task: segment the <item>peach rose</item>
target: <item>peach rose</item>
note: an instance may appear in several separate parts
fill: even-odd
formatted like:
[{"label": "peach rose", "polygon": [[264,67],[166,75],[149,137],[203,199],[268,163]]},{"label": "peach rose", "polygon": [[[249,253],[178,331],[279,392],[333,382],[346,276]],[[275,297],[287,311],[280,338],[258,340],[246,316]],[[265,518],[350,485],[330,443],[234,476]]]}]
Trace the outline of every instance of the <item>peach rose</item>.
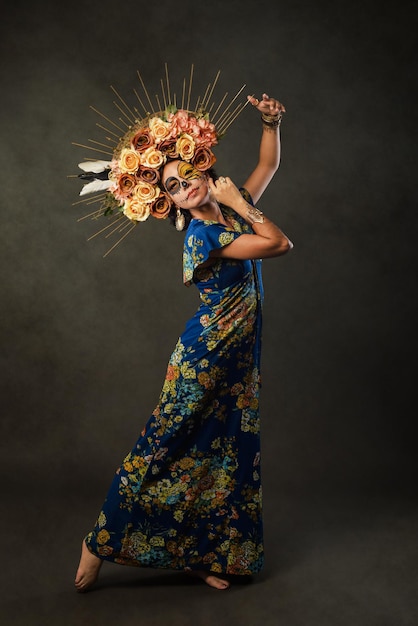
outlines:
[{"label": "peach rose", "polygon": [[216,158],[212,151],[208,148],[203,146],[201,146],[196,149],[192,162],[196,169],[200,171],[205,171],[212,167],[216,161]]},{"label": "peach rose", "polygon": [[123,211],[124,215],[129,219],[133,221],[145,221],[148,219],[150,212],[150,204],[142,202],[135,198],[133,199],[128,199],[125,203]]},{"label": "peach rose", "polygon": [[166,157],[160,151],[153,147],[148,147],[141,155],[141,163],[143,166],[157,169],[163,165],[166,161]]},{"label": "peach rose", "polygon": [[141,202],[149,203],[154,201],[158,197],[160,193],[160,188],[149,183],[139,180],[134,190],[133,194],[134,198],[135,198]]},{"label": "peach rose", "polygon": [[139,152],[142,152],[154,144],[153,139],[150,133],[148,128],[144,128],[139,130],[132,139],[131,142],[133,149]]},{"label": "peach rose", "polygon": [[151,207],[151,215],[158,219],[165,219],[169,214],[172,202],[168,195],[164,192],[160,192],[159,196],[153,203]]},{"label": "peach rose", "polygon": [[140,164],[140,158],[138,153],[134,150],[128,148],[124,148],[121,152],[119,159],[119,167],[122,173],[128,173],[132,174],[136,172]]},{"label": "peach rose", "polygon": [[176,143],[177,151],[178,149],[179,158],[186,161],[190,161],[193,157],[195,149],[195,143],[193,139],[189,134],[185,133],[179,137]]},{"label": "peach rose", "polygon": [[167,137],[170,131],[171,127],[169,123],[165,122],[157,116],[155,116],[149,120],[149,127],[151,132],[154,137],[156,142],[158,143]]}]

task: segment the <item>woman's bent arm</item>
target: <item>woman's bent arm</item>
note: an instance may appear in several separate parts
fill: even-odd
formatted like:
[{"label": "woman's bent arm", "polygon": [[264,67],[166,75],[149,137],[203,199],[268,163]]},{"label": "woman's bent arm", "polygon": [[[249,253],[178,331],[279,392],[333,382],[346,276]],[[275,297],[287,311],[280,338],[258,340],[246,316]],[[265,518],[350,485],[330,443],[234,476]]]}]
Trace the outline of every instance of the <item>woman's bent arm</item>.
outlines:
[{"label": "woman's bent arm", "polygon": [[[218,201],[228,206],[249,223],[252,227],[254,234],[243,234],[228,245],[212,251],[211,256],[216,257],[240,259],[253,259],[275,257],[284,254],[294,246],[280,228],[251,205],[247,203],[233,182],[228,178],[222,178],[215,182],[209,179],[209,189]],[[263,221],[254,221],[254,217],[259,219]]]}]

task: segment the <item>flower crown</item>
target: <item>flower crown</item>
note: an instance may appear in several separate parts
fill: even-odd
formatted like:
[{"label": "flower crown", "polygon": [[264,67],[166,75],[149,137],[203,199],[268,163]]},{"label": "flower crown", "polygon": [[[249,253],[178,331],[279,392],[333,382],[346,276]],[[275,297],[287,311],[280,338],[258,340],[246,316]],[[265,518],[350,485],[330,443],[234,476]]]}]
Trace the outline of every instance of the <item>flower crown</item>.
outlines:
[{"label": "flower crown", "polygon": [[[178,159],[192,163],[197,170],[205,172],[215,164],[216,158],[211,148],[215,146],[249,101],[230,109],[244,88],[245,84],[223,109],[226,93],[213,114],[214,104],[211,100],[220,72],[218,72],[213,83],[208,85],[204,97],[198,98],[195,108],[190,108],[190,102],[193,73],[192,64],[188,89],[184,79],[181,105],[177,106],[176,95],[171,95],[168,71],[166,63],[166,82],[160,81],[164,108],[160,103],[160,98],[156,96],[157,106],[155,110],[140,74],[138,74],[146,100],[146,106],[135,89],[135,95],[145,114],[140,113],[136,106],[130,107],[115,89],[111,87],[118,99],[114,104],[122,115],[116,123],[91,106],[95,112],[105,119],[110,128],[97,124],[106,134],[106,144],[89,139],[92,145],[74,144],[110,156],[108,160],[89,159],[78,164],[83,173],[78,175],[85,182],[79,196],[90,196],[80,202],[100,202],[99,209],[80,219],[88,217],[96,218],[103,215],[112,217],[111,223],[90,238],[110,229],[116,221],[116,228],[108,232],[107,236],[147,220],[150,215],[158,219],[167,218],[173,202],[162,186],[161,175],[163,167],[169,160]],[[110,252],[131,230],[130,228],[106,254]],[[123,218],[124,225],[118,222]],[[92,200],[90,194],[95,194]]]}]

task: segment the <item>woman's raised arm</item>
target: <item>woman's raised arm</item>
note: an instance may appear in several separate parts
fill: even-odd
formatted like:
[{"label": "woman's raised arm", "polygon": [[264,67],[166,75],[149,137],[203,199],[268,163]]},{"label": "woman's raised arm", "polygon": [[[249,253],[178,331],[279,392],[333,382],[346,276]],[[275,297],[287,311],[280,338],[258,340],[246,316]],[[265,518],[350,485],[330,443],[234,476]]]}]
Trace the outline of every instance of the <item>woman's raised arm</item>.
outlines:
[{"label": "woman's raised arm", "polygon": [[259,153],[259,159],[255,168],[243,185],[248,191],[256,204],[268,185],[278,168],[280,163],[280,123],[281,117],[285,111],[284,105],[274,98],[270,98],[267,94],[263,94],[261,101],[252,96],[248,96],[250,103],[261,113],[262,119],[262,134]]}]

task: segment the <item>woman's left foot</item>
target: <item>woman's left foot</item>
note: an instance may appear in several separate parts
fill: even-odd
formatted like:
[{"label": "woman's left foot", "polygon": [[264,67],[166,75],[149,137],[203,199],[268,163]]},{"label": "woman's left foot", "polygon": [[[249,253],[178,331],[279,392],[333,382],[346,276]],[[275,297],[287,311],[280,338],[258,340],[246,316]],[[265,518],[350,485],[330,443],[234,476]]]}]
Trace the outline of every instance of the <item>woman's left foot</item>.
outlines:
[{"label": "woman's left foot", "polygon": [[210,586],[219,590],[224,590],[229,589],[230,585],[229,581],[225,580],[214,575],[209,572],[201,570],[188,570],[187,573],[192,576],[201,578],[204,582]]},{"label": "woman's left foot", "polygon": [[80,561],[75,580],[75,586],[78,592],[85,592],[95,583],[98,577],[100,569],[103,561],[90,552],[84,540],[83,542]]}]

